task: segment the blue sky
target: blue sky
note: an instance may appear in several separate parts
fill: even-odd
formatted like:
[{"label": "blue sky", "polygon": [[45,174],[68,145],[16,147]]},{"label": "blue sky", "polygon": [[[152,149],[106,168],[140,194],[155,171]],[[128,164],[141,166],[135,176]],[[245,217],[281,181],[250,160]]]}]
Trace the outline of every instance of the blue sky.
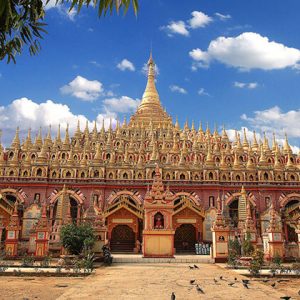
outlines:
[{"label": "blue sky", "polygon": [[300,51],[299,20],[300,1],[260,0],[244,1],[236,0],[160,1],[140,0],[140,10],[136,18],[131,9],[126,16],[109,16],[99,19],[94,8],[82,9],[80,15],[68,14],[65,7],[48,7],[46,20],[48,33],[42,43],[42,51],[37,57],[30,57],[26,51],[18,57],[16,65],[0,62],[0,126],[3,130],[3,141],[7,144],[11,139],[14,128],[19,124],[25,132],[30,126],[34,132],[41,126],[46,127],[50,122],[54,128],[59,122],[64,127],[68,121],[73,129],[79,118],[83,124],[86,118],[91,122],[96,119],[99,125],[104,120],[128,117],[134,112],[145,88],[146,78],[142,69],[149,56],[151,44],[154,58],[159,70],[157,86],[163,105],[174,118],[178,116],[180,123],[195,120],[197,127],[201,119],[204,125],[208,122],[213,130],[215,122],[219,129],[223,123],[233,136],[233,129],[247,128],[261,133],[265,131],[270,138],[274,130],[280,140],[286,131],[296,152],[300,142],[300,87]]}]

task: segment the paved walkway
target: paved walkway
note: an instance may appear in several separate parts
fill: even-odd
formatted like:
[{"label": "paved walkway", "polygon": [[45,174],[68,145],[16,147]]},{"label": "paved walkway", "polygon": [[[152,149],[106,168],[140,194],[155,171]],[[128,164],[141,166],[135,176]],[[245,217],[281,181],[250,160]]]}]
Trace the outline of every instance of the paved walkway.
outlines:
[{"label": "paved walkway", "polygon": [[[80,282],[69,288],[58,298],[59,300],[80,299],[111,299],[118,300],[137,299],[158,300],[170,299],[172,291],[176,293],[176,300],[182,299],[186,300],[191,299],[228,299],[232,300],[237,299],[280,299],[281,296],[288,294],[297,297],[295,290],[291,290],[287,283],[278,283],[275,288],[270,287],[271,282],[264,284],[257,281],[250,282],[249,289],[244,288],[241,282],[243,276],[214,264],[199,264],[199,269],[190,269],[188,264],[175,264],[171,263],[167,264],[137,264],[114,264],[110,267],[97,269],[96,273],[84,279],[80,280]],[[196,286],[189,283],[194,279],[203,289],[205,294],[201,294],[196,290]],[[237,282],[232,287],[227,284],[234,281],[234,277],[237,277]],[[224,281],[218,278],[223,275]],[[299,281],[294,284],[299,287]],[[214,282],[214,278],[218,279],[217,283]]]}]

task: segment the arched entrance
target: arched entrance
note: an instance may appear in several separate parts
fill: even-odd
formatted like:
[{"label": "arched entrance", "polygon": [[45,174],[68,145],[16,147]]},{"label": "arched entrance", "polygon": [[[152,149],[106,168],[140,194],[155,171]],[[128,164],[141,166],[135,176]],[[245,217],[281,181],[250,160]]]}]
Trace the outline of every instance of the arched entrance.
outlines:
[{"label": "arched entrance", "polygon": [[133,230],[127,225],[117,225],[112,230],[110,243],[111,251],[118,252],[133,252],[133,250],[135,246],[135,234]]},{"label": "arched entrance", "polygon": [[176,253],[193,252],[195,251],[196,235],[196,230],[193,224],[182,224],[176,229],[175,234],[174,241],[174,245],[176,249]]}]

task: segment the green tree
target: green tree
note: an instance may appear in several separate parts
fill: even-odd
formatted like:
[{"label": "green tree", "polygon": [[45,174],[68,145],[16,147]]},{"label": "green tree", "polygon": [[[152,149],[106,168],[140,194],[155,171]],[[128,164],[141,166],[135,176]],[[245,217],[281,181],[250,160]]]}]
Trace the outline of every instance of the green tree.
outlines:
[{"label": "green tree", "polygon": [[79,225],[73,224],[68,224],[61,227],[61,240],[64,247],[72,254],[73,254],[77,255],[81,253],[85,250],[91,249],[94,244],[96,240],[93,229],[90,225],[86,224]]},{"label": "green tree", "polygon": [[251,236],[249,232],[248,233],[247,231],[246,236],[243,242],[242,243],[243,254],[244,256],[248,256],[251,255],[254,250],[254,248],[251,242]]},{"label": "green tree", "polygon": [[228,249],[229,247],[228,260],[228,265],[233,267],[235,268],[238,266],[239,262],[238,260],[240,256],[241,251],[241,247],[237,238],[233,239],[235,240],[229,240]]},{"label": "green tree", "polygon": [[[42,33],[47,33],[45,27],[47,24],[43,22],[46,13],[44,4],[49,2],[51,0],[0,0],[0,60],[7,59],[7,63],[12,62],[10,61],[16,62],[16,55],[22,53],[24,46],[28,46],[31,55],[35,55],[41,50],[40,41],[43,37]],[[126,13],[131,4],[136,15],[138,8],[138,0],[56,0],[56,5],[67,4],[69,5],[69,10],[76,9],[78,14],[83,6],[93,6],[97,11],[99,17],[104,16],[108,13],[112,14],[114,10],[118,13],[122,11]]]},{"label": "green tree", "polygon": [[252,257],[252,259],[250,263],[249,270],[250,274],[253,276],[257,276],[259,275],[261,270],[264,263],[264,254],[261,250],[257,249],[253,252]]}]

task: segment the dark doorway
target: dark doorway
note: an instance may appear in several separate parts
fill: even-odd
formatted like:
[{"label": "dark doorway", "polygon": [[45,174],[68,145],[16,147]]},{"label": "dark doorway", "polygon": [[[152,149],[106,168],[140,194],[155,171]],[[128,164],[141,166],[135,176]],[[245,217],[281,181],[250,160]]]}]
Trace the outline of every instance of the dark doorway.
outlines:
[{"label": "dark doorway", "polygon": [[195,252],[196,235],[196,231],[195,227],[191,224],[182,224],[176,229],[175,233],[174,242],[174,246],[176,249],[176,253],[188,253]]},{"label": "dark doorway", "polygon": [[118,252],[133,252],[135,245],[135,234],[131,228],[127,225],[118,225],[112,229],[110,244],[111,250],[111,251]]}]

